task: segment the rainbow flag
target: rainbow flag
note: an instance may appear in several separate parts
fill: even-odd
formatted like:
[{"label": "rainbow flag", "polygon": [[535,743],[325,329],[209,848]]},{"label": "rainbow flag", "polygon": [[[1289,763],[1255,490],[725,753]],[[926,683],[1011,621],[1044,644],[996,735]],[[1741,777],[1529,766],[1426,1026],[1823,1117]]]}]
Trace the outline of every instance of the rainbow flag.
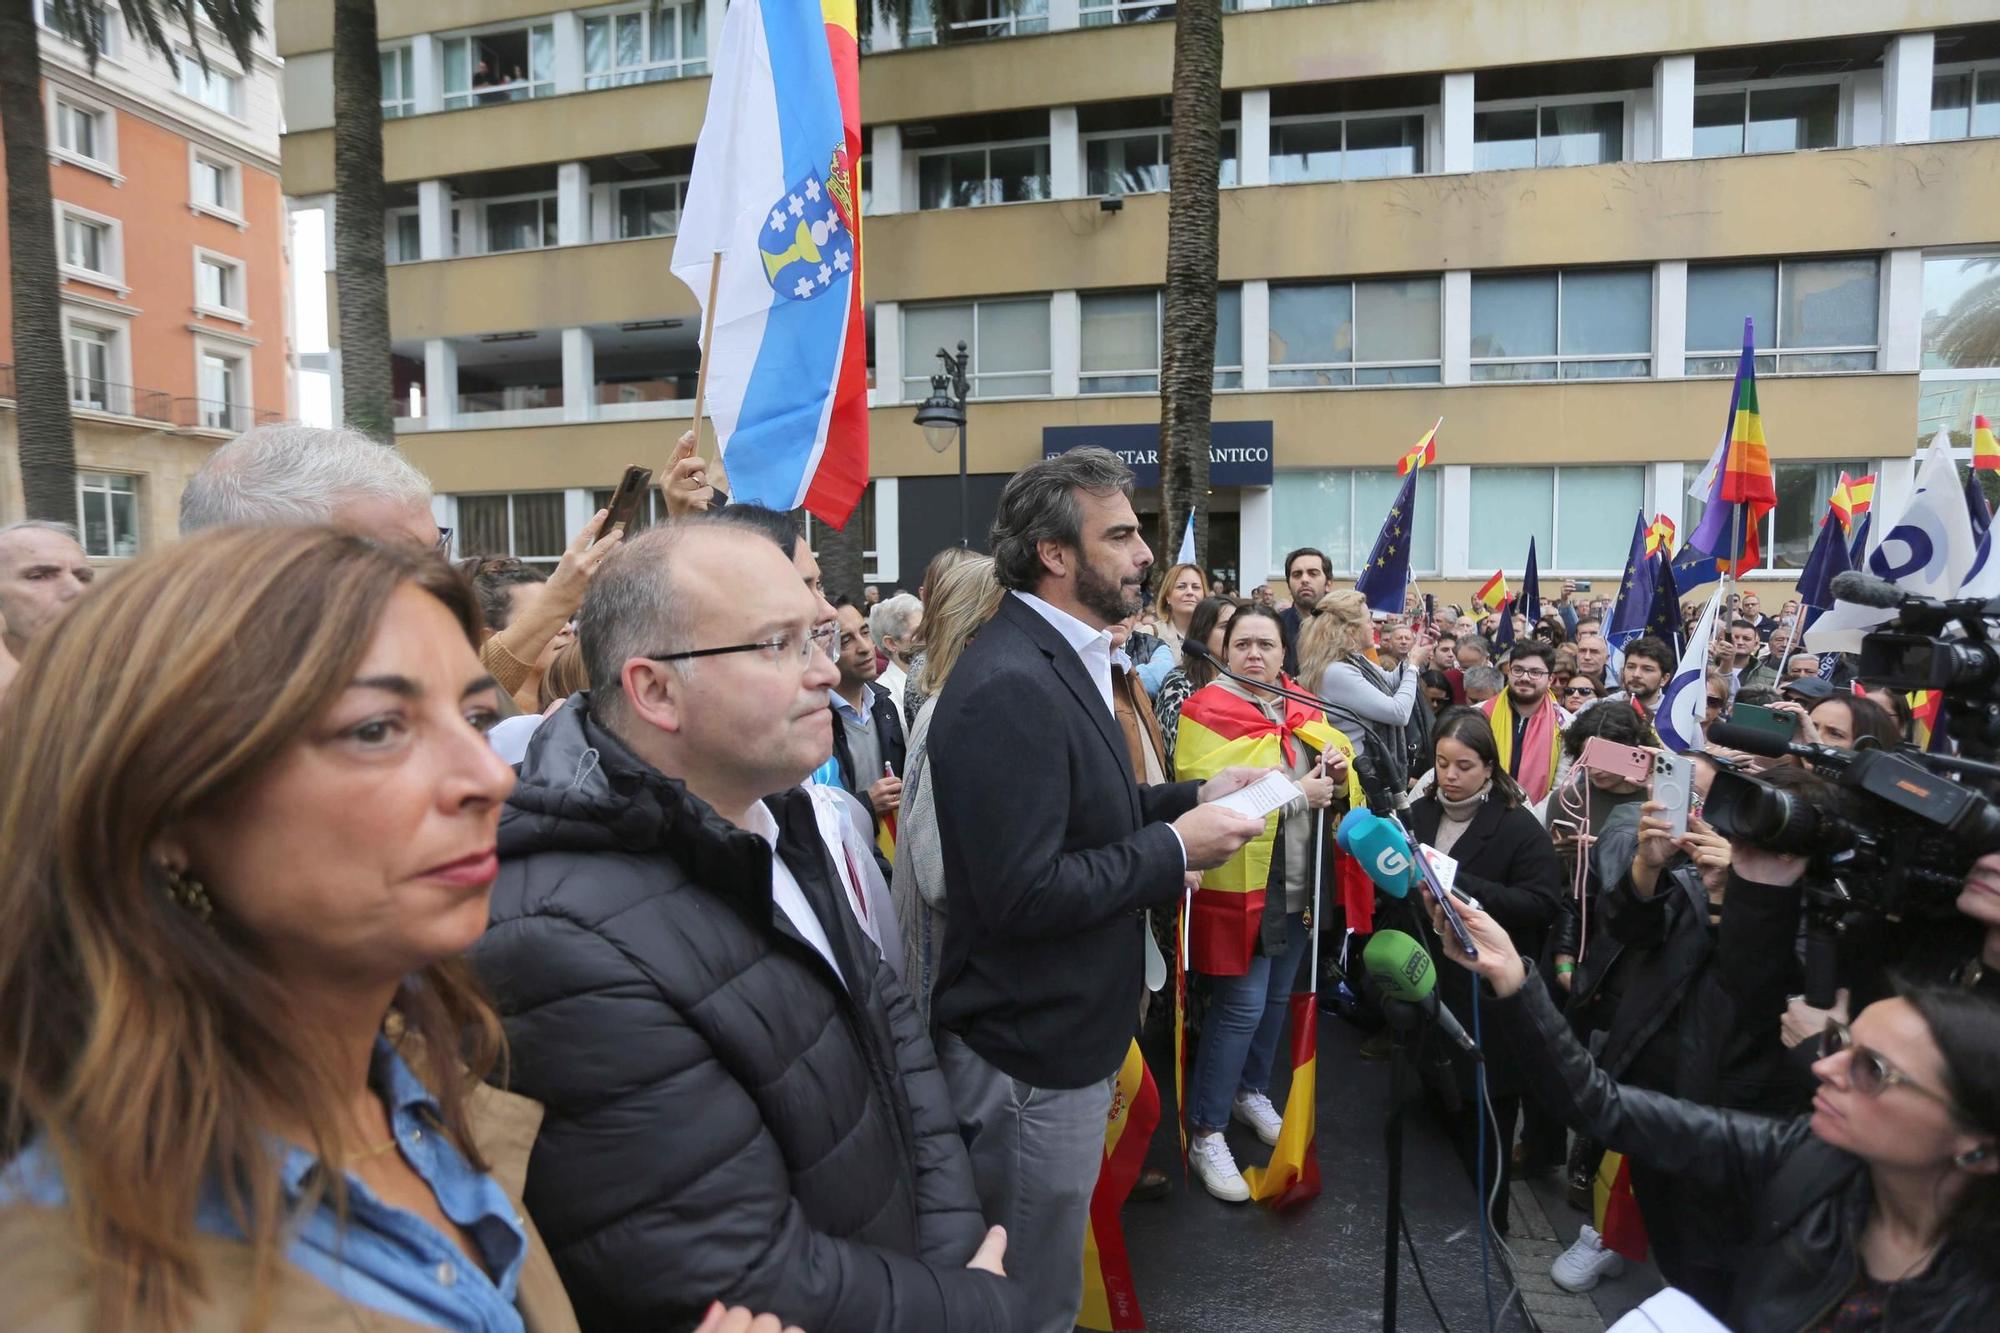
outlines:
[{"label": "rainbow flag", "polygon": [[1396,474],[1404,476],[1415,470],[1436,463],[1436,434],[1441,427],[1443,418],[1441,416],[1437,421],[1409,451],[1399,461]]},{"label": "rainbow flag", "polygon": [[1508,586],[1503,571],[1496,571],[1475,593],[1476,600],[1492,611],[1499,611],[1511,598]]},{"label": "rainbow flag", "polygon": [[1974,418],[1973,445],[1971,465],[1974,470],[2000,470],[2000,440],[1996,440],[1995,431],[1985,416],[1977,414]]},{"label": "rainbow flag", "polygon": [[711,69],[713,74],[672,261],[672,272],[692,290],[714,327],[702,350],[706,405],[722,447],[733,496],[785,511],[801,506],[834,527],[844,527],[869,481],[868,402],[858,174],[861,156],[856,0],[746,0],[728,7]]},{"label": "rainbow flag", "polygon": [[1854,521],[1867,513],[1871,507],[1877,478],[1876,474],[1868,474],[1858,478],[1851,477],[1843,470],[1829,501],[1842,524],[1843,531],[1852,534]]},{"label": "rainbow flag", "polygon": [[1247,1167],[1242,1173],[1254,1199],[1282,1210],[1308,1202],[1320,1193],[1321,1183],[1317,1158],[1315,1109],[1317,1005],[1314,991],[1295,992],[1289,999],[1291,1034],[1292,1079],[1283,1111],[1282,1131],[1266,1168]]},{"label": "rainbow flag", "polygon": [[1726,571],[1738,576],[1761,564],[1760,531],[1763,519],[1777,506],[1775,483],[1759,410],[1754,371],[1754,321],[1746,319],[1744,344],[1733,389],[1727,433],[1710,465],[1714,474],[1706,495],[1707,506],[1688,545],[1716,558]]},{"label": "rainbow flag", "polygon": [[1147,1149],[1160,1118],[1159,1094],[1135,1037],[1116,1076],[1105,1136],[1102,1165],[1091,1199],[1083,1252],[1084,1294],[1077,1326],[1108,1333],[1145,1328],[1127,1253],[1119,1212],[1142,1171]]}]

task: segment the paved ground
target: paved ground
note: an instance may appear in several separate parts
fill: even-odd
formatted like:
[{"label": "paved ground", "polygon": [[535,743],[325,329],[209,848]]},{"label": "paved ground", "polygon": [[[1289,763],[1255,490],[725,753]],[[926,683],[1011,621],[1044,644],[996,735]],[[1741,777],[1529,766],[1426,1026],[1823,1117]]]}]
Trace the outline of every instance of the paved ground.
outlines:
[{"label": "paved ground", "polygon": [[[1324,1191],[1318,1200],[1288,1214],[1216,1201],[1197,1185],[1180,1186],[1172,1128],[1172,1087],[1163,1087],[1163,1122],[1150,1159],[1174,1173],[1177,1191],[1164,1201],[1128,1204],[1123,1215],[1138,1291],[1150,1328],[1158,1333],[1233,1333],[1252,1330],[1372,1333],[1380,1329],[1386,1188],[1384,1132],[1389,1066],[1359,1059],[1360,1032],[1329,1015],[1321,1015],[1318,1069],[1318,1139]],[[1513,1279],[1503,1255],[1495,1249],[1483,1283],[1473,1188],[1438,1126],[1421,1112],[1407,1120],[1404,1209],[1442,1324],[1426,1300],[1407,1246],[1403,1247],[1397,1327],[1402,1333],[1475,1333],[1486,1328],[1489,1291],[1499,1333],[1595,1333],[1657,1286],[1657,1279],[1638,1272],[1602,1289],[1603,1300],[1560,1292],[1547,1277],[1549,1262],[1573,1239],[1582,1215],[1569,1210],[1553,1177],[1546,1190],[1515,1186],[1509,1242],[1521,1264],[1519,1299],[1508,1300]],[[1229,1134],[1240,1164],[1262,1164],[1269,1150],[1238,1125]],[[1283,1088],[1273,1087],[1273,1101],[1283,1107]]]}]

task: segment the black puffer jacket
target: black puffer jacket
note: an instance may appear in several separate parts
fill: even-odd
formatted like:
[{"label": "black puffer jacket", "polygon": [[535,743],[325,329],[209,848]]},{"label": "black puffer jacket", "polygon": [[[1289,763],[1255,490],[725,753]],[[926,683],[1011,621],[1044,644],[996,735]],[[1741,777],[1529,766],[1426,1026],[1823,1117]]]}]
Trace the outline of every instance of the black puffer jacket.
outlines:
[{"label": "black puffer jacket", "polygon": [[[1593,1062],[1530,970],[1529,984],[1504,1001],[1485,993],[1486,1009],[1515,1053],[1529,1094],[1578,1132],[1664,1172],[1676,1173],[1698,1187],[1727,1194],[1755,1220],[1725,1324],[1746,1333],[1805,1333],[1816,1328],[1862,1273],[1858,1248],[1872,1198],[1866,1164],[1810,1134],[1808,1117],[1777,1121],[1754,1113],[1713,1108],[1665,1095],[1621,1086]],[[1995,1329],[2000,1287],[1980,1274],[1963,1248],[1947,1241],[1926,1273],[1891,1288],[1881,1327],[1887,1333],[1971,1333]]]},{"label": "black puffer jacket", "polygon": [[840,901],[807,795],[796,789],[766,801],[780,828],[779,848],[828,935],[847,987],[772,901],[769,846],[643,763],[591,720],[580,694],[536,732],[500,826],[501,871],[474,963],[499,1000],[511,1048],[511,1086],[546,1106],[525,1193],[586,1330],[688,1329],[712,1299],[771,1312],[817,1333],[1011,1329],[1017,1295],[1011,1283],[965,1268],[984,1232],[967,1156],[935,1057],[908,998]]}]

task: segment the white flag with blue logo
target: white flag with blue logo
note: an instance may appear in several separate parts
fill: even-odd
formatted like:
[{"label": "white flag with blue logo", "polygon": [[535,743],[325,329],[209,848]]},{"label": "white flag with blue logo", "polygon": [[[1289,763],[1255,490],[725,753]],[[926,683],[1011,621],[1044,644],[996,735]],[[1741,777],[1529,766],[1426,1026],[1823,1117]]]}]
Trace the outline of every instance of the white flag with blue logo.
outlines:
[{"label": "white flag with blue logo", "polygon": [[1195,564],[1195,554],[1194,511],[1190,509],[1186,521],[1184,532],[1175,561],[1180,564]]},{"label": "white flag with blue logo", "polygon": [[1709,653],[1719,609],[1722,605],[1724,585],[1718,584],[1680,658],[1676,673],[1666,686],[1655,719],[1655,728],[1665,747],[1674,753],[1684,753],[1701,748],[1705,742],[1703,730],[1707,699],[1706,680]]}]

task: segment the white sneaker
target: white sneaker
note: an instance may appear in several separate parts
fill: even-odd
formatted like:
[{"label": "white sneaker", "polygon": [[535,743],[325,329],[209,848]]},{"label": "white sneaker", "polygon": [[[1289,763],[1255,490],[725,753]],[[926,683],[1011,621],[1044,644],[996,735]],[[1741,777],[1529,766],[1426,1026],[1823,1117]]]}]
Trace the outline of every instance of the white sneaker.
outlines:
[{"label": "white sneaker", "polygon": [[1238,1168],[1222,1133],[1218,1132],[1207,1135],[1196,1135],[1191,1139],[1190,1163],[1196,1177],[1213,1196],[1227,1202],[1247,1202],[1250,1198],[1250,1191]]},{"label": "white sneaker", "polygon": [[1591,1291],[1604,1277],[1616,1277],[1623,1271],[1625,1262],[1621,1256],[1605,1247],[1599,1233],[1587,1224],[1582,1227],[1578,1238],[1572,1246],[1553,1261],[1550,1271],[1551,1279],[1564,1290],[1575,1293]]},{"label": "white sneaker", "polygon": [[1259,1092],[1239,1092],[1235,1098],[1232,1109],[1232,1118],[1252,1128],[1266,1145],[1276,1146],[1282,1129],[1282,1118],[1266,1094]]}]

